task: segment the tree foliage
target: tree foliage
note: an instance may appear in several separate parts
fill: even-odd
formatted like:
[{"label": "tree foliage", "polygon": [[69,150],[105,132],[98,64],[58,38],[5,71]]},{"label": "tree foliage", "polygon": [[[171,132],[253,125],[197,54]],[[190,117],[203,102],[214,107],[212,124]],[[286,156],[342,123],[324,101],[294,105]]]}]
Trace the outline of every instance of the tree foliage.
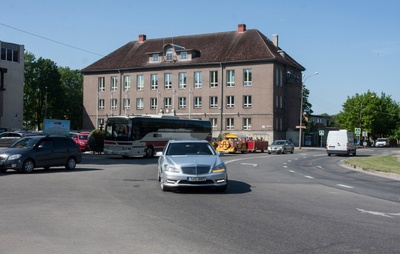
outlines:
[{"label": "tree foliage", "polygon": [[24,82],[24,124],[26,129],[43,129],[43,119],[74,119],[70,126],[81,126],[82,112],[82,75],[77,71],[72,71],[67,68],[60,68],[51,60],[42,58],[36,59],[32,53],[26,52],[25,57]]},{"label": "tree foliage", "polygon": [[361,128],[362,131],[367,131],[372,138],[383,137],[394,137],[398,128],[400,127],[400,105],[384,93],[383,92],[379,98],[376,93],[368,91],[366,94],[357,94],[353,97],[349,97],[343,105],[343,109],[337,116],[337,120],[340,128],[349,130],[354,132],[354,128]]}]

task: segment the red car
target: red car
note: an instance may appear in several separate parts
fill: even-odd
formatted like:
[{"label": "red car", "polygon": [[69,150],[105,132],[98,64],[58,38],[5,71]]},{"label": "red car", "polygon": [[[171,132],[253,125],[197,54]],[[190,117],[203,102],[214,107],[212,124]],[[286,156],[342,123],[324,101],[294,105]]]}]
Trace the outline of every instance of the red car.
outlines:
[{"label": "red car", "polygon": [[88,143],[88,138],[90,134],[90,132],[80,132],[82,133],[77,133],[73,135],[72,139],[77,143],[80,148],[82,152],[87,151],[89,150]]}]

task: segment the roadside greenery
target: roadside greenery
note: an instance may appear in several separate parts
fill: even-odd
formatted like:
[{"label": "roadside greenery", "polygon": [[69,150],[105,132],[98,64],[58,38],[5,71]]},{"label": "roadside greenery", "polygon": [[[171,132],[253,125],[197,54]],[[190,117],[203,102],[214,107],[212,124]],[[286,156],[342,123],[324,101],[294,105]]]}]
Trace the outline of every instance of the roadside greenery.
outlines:
[{"label": "roadside greenery", "polygon": [[389,173],[393,173],[400,174],[400,163],[398,159],[398,156],[373,156],[369,157],[356,157],[350,158],[346,160],[345,161],[346,164],[351,166],[354,167],[354,166],[362,168],[364,170],[376,171]]}]

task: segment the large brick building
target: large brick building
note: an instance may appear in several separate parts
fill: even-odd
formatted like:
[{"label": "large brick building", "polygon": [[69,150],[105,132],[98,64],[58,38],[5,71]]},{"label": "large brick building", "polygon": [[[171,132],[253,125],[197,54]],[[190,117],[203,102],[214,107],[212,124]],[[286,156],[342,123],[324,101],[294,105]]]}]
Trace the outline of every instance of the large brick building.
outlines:
[{"label": "large brick building", "polygon": [[240,23],[236,31],[173,37],[169,38],[147,39],[146,35],[139,35],[138,40],[130,42],[82,70],[84,77],[84,112],[83,129],[97,128],[111,115],[135,115],[163,113],[172,113],[185,118],[209,119],[213,127],[213,136],[217,137],[219,133],[235,133],[249,136],[262,135],[268,140],[290,137],[296,143],[293,133],[297,133],[296,127],[299,123],[302,72],[306,69],[279,47],[277,34],[271,40],[255,29],[246,30],[246,25]]}]

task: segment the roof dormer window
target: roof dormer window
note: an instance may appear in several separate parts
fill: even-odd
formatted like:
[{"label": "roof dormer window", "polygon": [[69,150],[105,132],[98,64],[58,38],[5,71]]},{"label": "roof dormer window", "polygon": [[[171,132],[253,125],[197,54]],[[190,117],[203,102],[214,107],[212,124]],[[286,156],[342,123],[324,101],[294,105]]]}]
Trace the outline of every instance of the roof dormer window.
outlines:
[{"label": "roof dormer window", "polygon": [[172,48],[168,48],[166,51],[166,61],[173,61],[173,50]]},{"label": "roof dormer window", "polygon": [[152,62],[159,62],[159,54],[153,54],[152,57]]},{"label": "roof dormer window", "polygon": [[185,52],[181,52],[180,55],[180,59],[183,60],[187,60],[187,52],[183,51]]}]

